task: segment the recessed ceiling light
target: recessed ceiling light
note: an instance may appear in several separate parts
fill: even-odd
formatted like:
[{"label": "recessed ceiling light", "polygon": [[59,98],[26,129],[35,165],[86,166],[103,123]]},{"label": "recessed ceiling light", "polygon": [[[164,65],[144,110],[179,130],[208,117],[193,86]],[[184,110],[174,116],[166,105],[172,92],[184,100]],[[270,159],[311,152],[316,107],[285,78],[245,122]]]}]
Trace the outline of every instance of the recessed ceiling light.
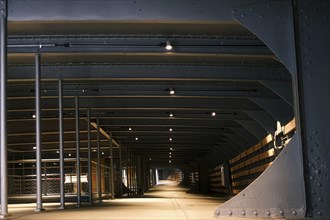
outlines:
[{"label": "recessed ceiling light", "polygon": [[175,89],[174,91],[171,87],[170,92],[170,94],[173,95],[175,94]]},{"label": "recessed ceiling light", "polygon": [[170,155],[173,153],[169,152]]},{"label": "recessed ceiling light", "polygon": [[34,118],[35,120],[36,116],[35,114],[34,114],[32,114],[32,118]]},{"label": "recessed ceiling light", "polygon": [[102,152],[102,155],[104,155],[104,152]]},{"label": "recessed ceiling light", "polygon": [[173,149],[171,146],[170,150],[172,151]]},{"label": "recessed ceiling light", "polygon": [[93,152],[96,152],[96,149],[94,147]]},{"label": "recessed ceiling light", "polygon": [[169,141],[172,141],[174,139],[170,138],[169,137]]},{"label": "recessed ceiling light", "polygon": [[172,132],[174,130],[171,128],[169,128],[169,131]]},{"label": "recessed ceiling light", "polygon": [[174,117],[174,114],[172,113],[169,114],[170,117]]},{"label": "recessed ceiling light", "polygon": [[138,137],[135,137],[136,142],[138,139]]},{"label": "recessed ceiling light", "polygon": [[169,157],[170,158],[172,158],[171,154]]},{"label": "recessed ceiling light", "polygon": [[216,116],[216,112],[212,112],[211,114],[213,117]]},{"label": "recessed ceiling light", "polygon": [[172,46],[170,42],[170,41],[167,40],[166,43],[166,48],[165,46],[166,50],[172,50],[173,47]]},{"label": "recessed ceiling light", "polygon": [[36,146],[34,146],[33,148],[35,151],[36,147]]},{"label": "recessed ceiling light", "polygon": [[169,164],[170,163],[173,161],[169,160]]},{"label": "recessed ceiling light", "polygon": [[127,129],[130,131],[132,131],[132,128],[130,127]]},{"label": "recessed ceiling light", "polygon": [[71,157],[71,154],[69,152],[68,156]]}]

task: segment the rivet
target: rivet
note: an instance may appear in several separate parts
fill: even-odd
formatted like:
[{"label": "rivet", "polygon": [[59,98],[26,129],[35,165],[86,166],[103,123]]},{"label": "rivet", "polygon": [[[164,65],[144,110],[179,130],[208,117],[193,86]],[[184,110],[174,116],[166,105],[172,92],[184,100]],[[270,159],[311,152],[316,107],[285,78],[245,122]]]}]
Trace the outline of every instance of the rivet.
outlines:
[{"label": "rivet", "polygon": [[259,18],[263,18],[263,14],[259,14]]},{"label": "rivet", "polygon": [[317,186],[322,187],[322,183],[317,183]]},{"label": "rivet", "polygon": [[315,160],[319,160],[321,158],[318,156],[316,156]]},{"label": "rivet", "polygon": [[309,18],[308,15],[305,15],[304,18],[307,19]]},{"label": "rivet", "polygon": [[280,19],[280,16],[279,15],[275,16],[278,18],[276,19]]},{"label": "rivet", "polygon": [[232,13],[236,13],[236,10],[232,10]]},{"label": "rivet", "polygon": [[242,211],[241,214],[244,215],[246,214],[245,211]]},{"label": "rivet", "polygon": [[228,213],[231,217],[232,214],[232,211],[229,210]]},{"label": "rivet", "polygon": [[315,172],[316,174],[320,174],[320,170],[316,169]]},{"label": "rivet", "polygon": [[271,5],[270,4],[265,7],[270,8],[271,8]]},{"label": "rivet", "polygon": [[315,195],[316,193],[315,189],[314,191],[313,189],[312,194]]},{"label": "rivet", "polygon": [[251,6],[250,11],[253,11],[255,9],[252,7]]},{"label": "rivet", "polygon": [[313,11],[316,12],[319,10],[315,8],[314,7]]},{"label": "rivet", "polygon": [[318,147],[318,143],[316,143],[315,142],[314,147]]},{"label": "rivet", "polygon": [[321,216],[323,214],[321,213],[323,212],[319,211],[316,213]]},{"label": "rivet", "polygon": [[253,213],[256,217],[258,214],[258,213],[255,209],[255,211],[253,211]]},{"label": "rivet", "polygon": [[314,176],[310,176],[310,180],[314,180]]},{"label": "rivet", "polygon": [[245,17],[245,14],[241,14],[241,17]]},{"label": "rivet", "polygon": [[313,135],[316,135],[317,133],[318,132],[314,130],[313,133]]},{"label": "rivet", "polygon": [[292,211],[292,215],[297,215],[297,212],[296,211]]},{"label": "rivet", "polygon": [[285,214],[284,213],[281,209],[279,213],[281,214],[279,215],[281,215]]},{"label": "rivet", "polygon": [[270,216],[271,214],[268,210],[266,213],[267,216]]},{"label": "rivet", "polygon": [[321,202],[324,200],[322,199],[324,198],[320,197],[317,199]]},{"label": "rivet", "polygon": [[323,19],[326,20],[327,18],[327,16],[324,16]]}]

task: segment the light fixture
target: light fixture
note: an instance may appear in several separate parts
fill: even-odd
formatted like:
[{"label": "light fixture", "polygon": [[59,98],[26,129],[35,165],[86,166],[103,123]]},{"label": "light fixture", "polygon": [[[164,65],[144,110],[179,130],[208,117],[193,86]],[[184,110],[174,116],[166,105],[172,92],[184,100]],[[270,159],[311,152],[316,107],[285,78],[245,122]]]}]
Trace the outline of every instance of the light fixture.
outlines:
[{"label": "light fixture", "polygon": [[175,94],[175,89],[174,91],[171,87],[170,89],[169,92],[172,96],[173,95]]},{"label": "light fixture", "polygon": [[216,112],[213,112],[211,113],[212,117],[216,116]]},{"label": "light fixture", "polygon": [[96,152],[96,149],[94,147],[93,152]]},{"label": "light fixture", "polygon": [[130,131],[132,131],[132,128],[130,127],[127,129]]},{"label": "light fixture", "polygon": [[68,156],[71,157],[71,153],[69,153]]},{"label": "light fixture", "polygon": [[169,114],[170,117],[174,117],[174,114],[172,113]]},{"label": "light fixture", "polygon": [[34,118],[35,120],[36,116],[35,114],[34,114],[32,114],[32,118]]},{"label": "light fixture", "polygon": [[153,158],[149,158],[149,161],[153,160],[151,159]]},{"label": "light fixture", "polygon": [[169,157],[170,158],[172,158],[171,154]]},{"label": "light fixture", "polygon": [[102,155],[104,155],[104,152],[102,152]]},{"label": "light fixture", "polygon": [[169,160],[169,164],[170,163],[173,161]]},{"label": "light fixture", "polygon": [[173,151],[173,148],[171,146],[170,150]]},{"label": "light fixture", "polygon": [[60,153],[58,149],[56,152],[57,154]]},{"label": "light fixture", "polygon": [[36,148],[36,146],[34,146],[33,149],[34,151]]},{"label": "light fixture", "polygon": [[169,137],[169,141],[172,141],[174,139],[170,138]]},{"label": "light fixture", "polygon": [[138,139],[138,137],[135,137],[136,142]]},{"label": "light fixture", "polygon": [[172,132],[174,130],[171,128],[169,128],[169,131]]},{"label": "light fixture", "polygon": [[169,152],[169,156],[170,155],[173,153]]},{"label": "light fixture", "polygon": [[169,40],[167,40],[166,43],[166,48],[165,46],[166,50],[170,51],[168,50],[172,50],[173,47],[172,46]]}]

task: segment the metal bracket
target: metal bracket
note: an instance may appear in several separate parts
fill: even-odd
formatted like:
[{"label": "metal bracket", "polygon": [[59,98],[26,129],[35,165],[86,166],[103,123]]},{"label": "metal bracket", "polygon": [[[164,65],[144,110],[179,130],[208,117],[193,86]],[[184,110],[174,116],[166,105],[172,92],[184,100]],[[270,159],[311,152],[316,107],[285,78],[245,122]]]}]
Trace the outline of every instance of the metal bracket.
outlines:
[{"label": "metal bracket", "polygon": [[270,167],[266,170],[250,185],[234,197],[225,203],[215,209],[214,216],[220,218],[225,217],[274,217],[297,218],[301,218],[305,216],[306,208],[304,181],[302,161],[302,153],[301,148],[298,143],[298,134],[295,134],[289,143],[281,152]]}]

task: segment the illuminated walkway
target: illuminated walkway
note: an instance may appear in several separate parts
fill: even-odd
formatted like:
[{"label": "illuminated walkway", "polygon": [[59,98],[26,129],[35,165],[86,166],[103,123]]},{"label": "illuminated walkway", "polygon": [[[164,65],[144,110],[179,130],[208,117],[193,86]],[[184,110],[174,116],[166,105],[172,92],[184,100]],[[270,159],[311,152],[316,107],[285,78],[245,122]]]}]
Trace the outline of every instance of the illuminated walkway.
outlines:
[{"label": "illuminated walkway", "polygon": [[32,219],[36,220],[41,219],[120,219],[213,219],[213,210],[224,201],[216,197],[204,196],[186,193],[187,189],[178,186],[174,183],[163,181],[161,184],[151,189],[150,192],[146,193],[144,198],[116,199],[111,201],[109,200],[104,201],[102,206],[96,206],[91,207],[87,206],[82,208],[74,208],[74,205],[70,206],[65,210],[61,211],[57,210],[58,204],[46,204],[45,207],[48,211],[41,213],[33,213],[34,204],[11,205],[10,210],[14,219],[25,220]]}]

